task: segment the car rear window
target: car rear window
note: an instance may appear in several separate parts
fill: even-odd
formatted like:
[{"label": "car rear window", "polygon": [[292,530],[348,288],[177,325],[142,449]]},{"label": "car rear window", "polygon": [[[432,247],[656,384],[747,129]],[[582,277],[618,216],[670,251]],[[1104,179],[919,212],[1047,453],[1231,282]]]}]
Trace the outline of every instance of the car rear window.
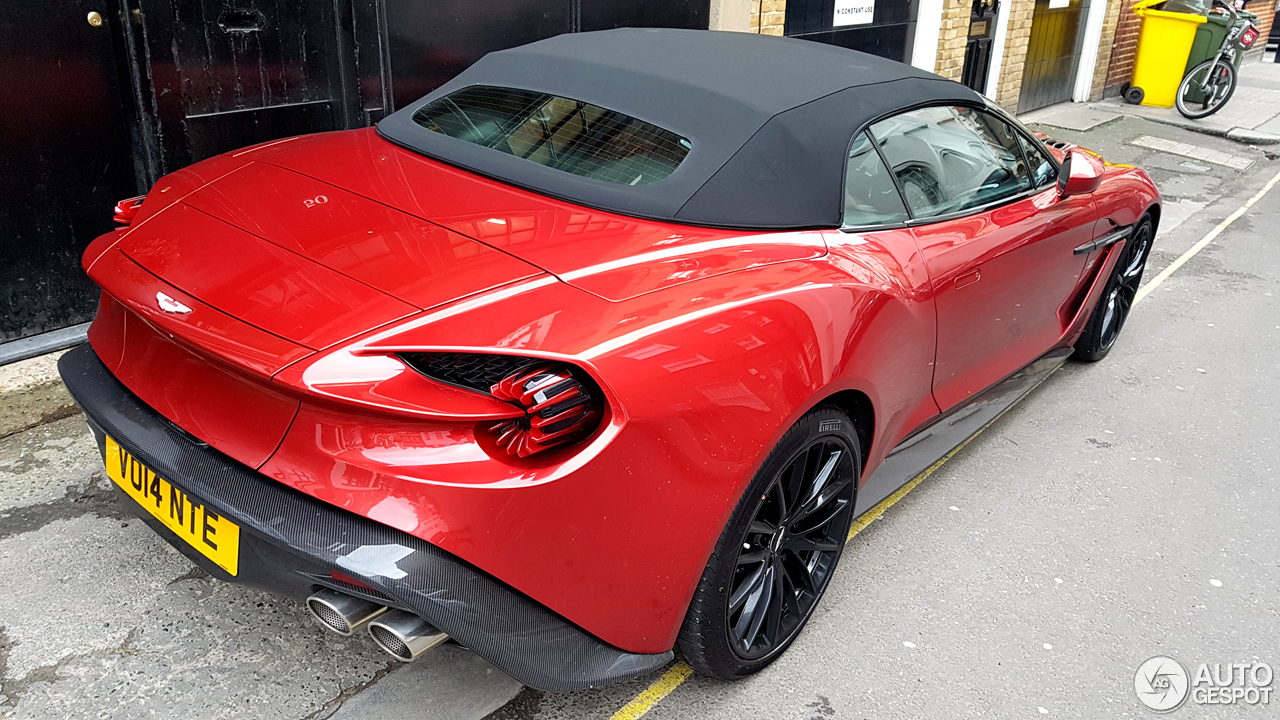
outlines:
[{"label": "car rear window", "polygon": [[580,101],[538,92],[502,87],[474,86],[451,93],[418,109],[412,120],[426,129],[512,155],[579,176],[625,185],[644,185],[659,181],[670,175],[688,154],[692,144],[680,135],[622,113]]}]

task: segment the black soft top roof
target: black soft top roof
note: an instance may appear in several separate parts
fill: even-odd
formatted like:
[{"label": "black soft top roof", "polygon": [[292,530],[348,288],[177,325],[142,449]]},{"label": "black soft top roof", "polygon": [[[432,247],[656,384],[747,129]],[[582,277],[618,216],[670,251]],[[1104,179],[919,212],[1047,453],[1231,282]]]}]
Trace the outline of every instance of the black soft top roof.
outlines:
[{"label": "black soft top roof", "polygon": [[[487,55],[438,90],[381,120],[377,131],[389,140],[433,158],[520,187],[590,207],[636,216],[691,224],[754,229],[838,227],[843,213],[842,187],[846,153],[854,133],[872,121],[900,109],[938,101],[982,104],[981,97],[962,85],[891,60],[815,42],[742,33],[631,28],[564,35]],[[511,87],[553,94],[615,110],[679,134],[693,144],[686,158],[668,178],[648,185],[626,186],[579,176],[425,129],[412,121],[413,114],[425,104],[470,85]]]}]

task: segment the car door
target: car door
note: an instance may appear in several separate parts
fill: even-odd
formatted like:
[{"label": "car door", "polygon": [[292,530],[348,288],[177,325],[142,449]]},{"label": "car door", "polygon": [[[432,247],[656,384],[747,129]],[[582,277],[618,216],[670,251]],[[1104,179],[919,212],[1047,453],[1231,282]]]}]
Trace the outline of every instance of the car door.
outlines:
[{"label": "car door", "polygon": [[852,282],[873,288],[887,299],[875,311],[881,319],[873,324],[877,329],[862,336],[857,352],[879,367],[892,368],[876,384],[881,437],[892,447],[907,433],[939,414],[932,396],[932,366],[936,351],[936,310],[931,295],[930,280],[908,223],[910,218],[894,179],[865,131],[855,135],[848,149],[844,190],[844,210],[841,230],[823,232],[833,264],[850,272]]},{"label": "car door", "polygon": [[932,393],[943,412],[1003,379],[1053,347],[1062,337],[1071,318],[1062,319],[1081,281],[1085,258],[1073,250],[1092,238],[1095,212],[1089,196],[1060,198],[1055,188],[1057,167],[1025,137],[995,113],[968,107],[929,107],[906,112],[875,124],[869,129],[893,171],[912,216],[910,224],[930,274],[937,310],[937,349]]}]

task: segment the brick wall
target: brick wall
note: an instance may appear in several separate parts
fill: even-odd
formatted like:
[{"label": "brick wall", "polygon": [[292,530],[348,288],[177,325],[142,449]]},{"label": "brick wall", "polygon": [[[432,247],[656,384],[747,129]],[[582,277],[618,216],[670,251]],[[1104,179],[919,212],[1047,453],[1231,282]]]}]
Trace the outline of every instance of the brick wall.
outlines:
[{"label": "brick wall", "polygon": [[1121,0],[1118,22],[1113,39],[1112,50],[1104,82],[1103,95],[1114,96],[1120,94],[1121,86],[1130,81],[1141,25],[1141,19],[1131,11],[1135,0]]},{"label": "brick wall", "polygon": [[1276,15],[1277,0],[1255,0],[1246,6],[1247,10],[1258,15],[1257,24],[1261,32],[1259,40],[1255,44],[1255,49],[1264,47]]},{"label": "brick wall", "polygon": [[751,32],[780,36],[784,35],[786,0],[752,0],[752,5],[750,25]]},{"label": "brick wall", "polygon": [[1106,81],[1109,74],[1110,63],[1113,53],[1113,49],[1118,32],[1122,6],[1127,3],[1123,0],[1105,0],[1108,4],[1098,48],[1098,52],[1091,85],[1090,100],[1099,100],[1104,96]]},{"label": "brick wall", "polygon": [[964,0],[944,0],[936,62],[934,71],[941,76],[958,82],[962,76],[971,12],[972,2]]}]

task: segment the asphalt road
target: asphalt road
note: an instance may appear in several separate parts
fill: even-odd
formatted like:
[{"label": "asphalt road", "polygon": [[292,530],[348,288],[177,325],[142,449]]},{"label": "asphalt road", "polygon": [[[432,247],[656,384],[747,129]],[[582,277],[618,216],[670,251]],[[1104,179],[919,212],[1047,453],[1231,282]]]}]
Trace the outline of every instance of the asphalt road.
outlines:
[{"label": "asphalt road", "polygon": [[[1097,365],[1068,364],[851,542],[819,611],[787,656],[751,680],[730,684],[690,678],[649,709],[648,718],[1093,718],[1154,717],[1133,694],[1134,670],[1151,655],[1171,655],[1187,665],[1262,661],[1280,667],[1280,457],[1280,388],[1275,379],[1280,340],[1280,192],[1278,186],[1138,305],[1112,355]],[[465,649],[447,646],[410,666],[391,663],[366,639],[342,640],[315,627],[299,604],[211,580],[116,506],[81,418],[72,417],[0,440],[0,717],[201,718],[608,718],[647,689],[652,679],[594,692],[552,696],[527,690]],[[1109,157],[1149,166],[1174,210],[1159,236],[1147,277],[1169,264],[1254,194],[1280,167],[1262,158],[1243,174],[1125,145],[1132,134],[1152,131],[1146,122],[1125,118],[1087,138]],[[1242,709],[1186,705],[1174,717],[1237,717]],[[1190,134],[1174,138],[1249,155],[1242,146]],[[1280,715],[1278,699],[1243,716]]]}]

